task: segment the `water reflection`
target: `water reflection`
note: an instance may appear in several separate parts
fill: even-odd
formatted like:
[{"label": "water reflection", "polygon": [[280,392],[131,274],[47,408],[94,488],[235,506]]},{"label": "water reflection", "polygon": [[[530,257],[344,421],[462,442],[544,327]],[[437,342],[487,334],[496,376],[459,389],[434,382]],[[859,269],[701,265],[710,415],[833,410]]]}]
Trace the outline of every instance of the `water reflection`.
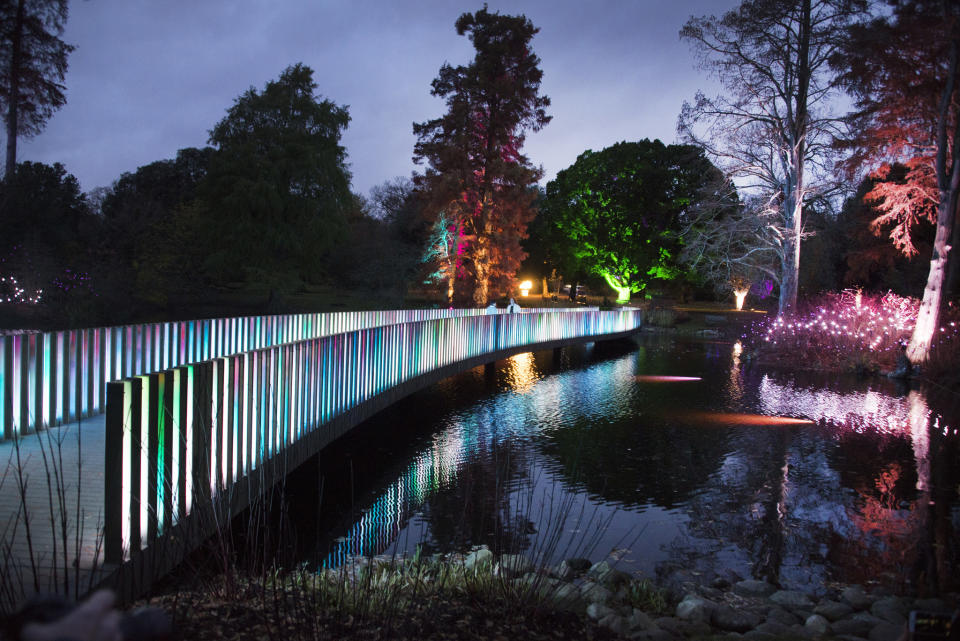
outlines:
[{"label": "water reflection", "polygon": [[[520,355],[499,364],[494,380],[472,373],[427,390],[380,420],[392,430],[415,424],[430,434],[397,475],[366,480],[375,496],[318,560],[334,566],[347,555],[413,550],[419,542],[427,551],[457,549],[481,543],[512,551],[541,548],[550,537],[570,543],[590,523],[557,527],[556,495],[568,506],[580,501],[579,512],[604,525],[606,531],[592,535],[601,556],[624,545],[634,531],[643,535],[622,562],[628,570],[669,573],[685,569],[705,578],[720,575],[763,578],[788,588],[816,591],[828,581],[853,582],[875,581],[900,589],[934,592],[957,587],[960,466],[956,417],[945,415],[921,390],[807,374],[777,375],[741,364],[738,344],[696,344],[658,338],[630,352],[601,357],[588,350]],[[638,377],[699,376],[701,383],[643,385]]]},{"label": "water reflection", "polygon": [[529,392],[540,377],[539,373],[535,365],[533,353],[523,353],[514,355],[506,359],[506,364],[505,366],[507,383],[514,392],[523,393]]}]

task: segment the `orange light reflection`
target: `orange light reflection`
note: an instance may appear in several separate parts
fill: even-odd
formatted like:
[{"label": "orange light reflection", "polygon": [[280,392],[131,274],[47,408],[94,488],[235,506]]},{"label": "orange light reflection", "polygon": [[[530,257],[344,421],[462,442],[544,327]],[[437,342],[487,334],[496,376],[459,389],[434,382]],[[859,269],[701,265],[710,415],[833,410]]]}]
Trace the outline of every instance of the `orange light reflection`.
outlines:
[{"label": "orange light reflection", "polygon": [[645,375],[639,375],[634,378],[639,382],[685,382],[698,381],[702,380],[701,377],[675,376]]},{"label": "orange light reflection", "polygon": [[813,425],[814,420],[780,416],[772,416],[752,414],[711,412],[685,412],[682,417],[704,422],[728,425]]}]

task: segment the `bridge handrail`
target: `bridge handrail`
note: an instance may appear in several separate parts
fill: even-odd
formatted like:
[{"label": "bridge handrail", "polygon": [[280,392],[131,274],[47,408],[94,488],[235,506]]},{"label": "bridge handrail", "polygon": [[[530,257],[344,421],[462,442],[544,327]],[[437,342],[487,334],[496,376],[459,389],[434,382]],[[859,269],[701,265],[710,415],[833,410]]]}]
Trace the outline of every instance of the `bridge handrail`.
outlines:
[{"label": "bridge handrail", "polygon": [[[483,315],[486,310],[466,308],[362,311],[256,316],[155,323],[0,336],[0,442],[37,429],[74,421],[101,413],[105,405],[106,384],[112,381],[265,347],[377,326],[442,318]],[[565,311],[547,308],[523,310],[527,312]]]},{"label": "bridge handrail", "polygon": [[405,382],[453,364],[523,346],[632,331],[641,325],[641,310],[577,311],[568,313],[530,313],[460,316],[380,326],[258,349],[109,383],[107,393],[104,547],[108,563],[130,558],[130,550],[141,550],[192,511],[194,501],[230,496],[232,486],[281,454],[300,439],[314,434],[346,413]]}]

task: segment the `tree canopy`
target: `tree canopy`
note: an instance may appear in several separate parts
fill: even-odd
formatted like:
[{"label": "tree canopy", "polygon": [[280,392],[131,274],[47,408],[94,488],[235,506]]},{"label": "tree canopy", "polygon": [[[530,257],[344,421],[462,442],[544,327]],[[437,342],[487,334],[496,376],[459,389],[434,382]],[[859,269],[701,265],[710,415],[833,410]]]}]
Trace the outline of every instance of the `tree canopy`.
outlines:
[{"label": "tree canopy", "polygon": [[3,110],[7,136],[5,178],[11,178],[16,166],[17,139],[21,136],[34,136],[40,132],[52,114],[66,103],[65,88],[62,84],[67,70],[67,57],[74,48],[60,39],[68,14],[68,0],[0,0],[0,106]]},{"label": "tree canopy", "polygon": [[314,279],[323,270],[323,259],[344,233],[346,212],[353,203],[345,151],[339,140],[350,119],[347,109],[317,95],[312,69],[297,63],[285,69],[278,79],[268,82],[261,92],[252,87],[238,97],[223,119],[210,132],[209,142],[216,147],[201,195],[220,224],[221,240],[207,261],[208,270],[220,278],[243,278],[252,273]]},{"label": "tree canopy", "polygon": [[[843,80],[856,96],[857,111],[851,119],[856,134],[846,142],[853,151],[852,163],[874,169],[873,177],[879,180],[869,195],[883,212],[874,224],[892,226],[891,238],[908,255],[914,251],[911,230],[920,219],[935,220],[936,228],[927,282],[914,331],[906,352],[912,362],[926,361],[939,320],[950,249],[960,241],[960,228],[956,225],[960,189],[960,9],[955,3],[935,0],[901,0],[893,3],[893,13],[876,18],[865,26],[852,28],[843,50],[831,59],[834,66],[844,71]],[[888,162],[901,160],[907,169],[906,180],[897,180]]]},{"label": "tree canopy", "polygon": [[524,16],[508,16],[483,10],[461,15],[455,24],[458,35],[468,34],[476,52],[472,63],[454,67],[445,63],[432,83],[431,94],[446,99],[447,114],[413,126],[417,141],[414,150],[414,162],[427,164],[424,173],[416,177],[418,187],[428,195],[429,210],[436,221],[443,212],[454,241],[458,279],[473,279],[473,303],[485,305],[492,289],[507,289],[524,256],[520,243],[526,235],[526,226],[535,214],[533,204],[536,193],[531,188],[543,174],[521,152],[527,130],[537,131],[550,122],[545,110],[551,102],[539,93],[541,78],[540,61],[529,46],[538,29]]},{"label": "tree canopy", "polygon": [[694,103],[685,103],[677,127],[687,140],[703,145],[731,177],[741,180],[745,189],[757,191],[766,205],[757,211],[777,217],[776,245],[780,260],[780,306],[781,312],[796,305],[804,205],[813,197],[823,197],[833,187],[831,143],[839,131],[840,118],[831,111],[840,84],[826,62],[839,46],[844,28],[866,12],[866,0],[744,0],[738,7],[719,18],[712,16],[689,19],[679,34],[691,42],[704,67],[716,75],[727,93],[712,99],[698,92]]},{"label": "tree canopy", "polygon": [[566,257],[568,267],[601,277],[617,292],[619,301],[629,300],[630,294],[642,292],[656,279],[668,280],[678,277],[682,270],[676,260],[681,246],[681,230],[695,206],[706,197],[704,190],[712,185],[724,184],[721,173],[706,157],[702,149],[689,145],[665,145],[658,140],[621,142],[598,152],[589,150],[580,155],[572,166],[559,172],[556,179],[548,183],[541,213],[548,228],[550,241]]}]

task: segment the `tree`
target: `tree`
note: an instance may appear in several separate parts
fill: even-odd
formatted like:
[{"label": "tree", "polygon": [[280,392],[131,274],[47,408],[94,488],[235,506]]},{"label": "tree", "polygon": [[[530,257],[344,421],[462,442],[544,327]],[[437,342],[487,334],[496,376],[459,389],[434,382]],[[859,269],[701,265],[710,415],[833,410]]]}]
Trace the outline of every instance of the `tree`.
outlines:
[{"label": "tree", "polygon": [[[852,149],[851,163],[872,168],[878,183],[868,196],[880,201],[879,208],[884,212],[876,224],[893,224],[892,239],[908,256],[913,250],[910,229],[923,218],[935,220],[936,228],[929,271],[915,328],[907,348],[907,356],[916,364],[927,360],[939,320],[950,249],[960,241],[957,223],[960,189],[960,7],[946,0],[901,0],[893,3],[892,15],[878,17],[865,26],[851,28],[846,47],[831,59],[834,66],[844,70],[843,80],[855,93],[857,110],[851,119],[856,134],[846,142]],[[908,171],[905,181],[889,180],[891,160],[903,161]]]},{"label": "tree", "polygon": [[786,311],[796,304],[804,205],[813,197],[826,197],[833,188],[831,172],[832,165],[831,142],[838,132],[839,120],[830,111],[839,87],[837,76],[831,73],[826,60],[837,50],[842,30],[866,10],[866,0],[744,0],[738,8],[719,17],[690,18],[679,34],[692,43],[704,66],[716,75],[728,94],[711,99],[698,92],[694,104],[684,103],[677,130],[689,140],[704,145],[730,177],[740,180],[745,190],[757,190],[768,212],[779,218],[782,237],[776,244],[780,262],[780,312]]},{"label": "tree", "polygon": [[48,321],[58,327],[75,323],[92,323],[98,321],[89,272],[93,264],[93,248],[100,234],[99,220],[91,213],[77,180],[59,162],[52,165],[33,162],[23,162],[18,164],[12,176],[0,183],[0,277],[14,277],[21,287],[42,304]]},{"label": "tree", "polygon": [[[842,261],[841,285],[845,287],[860,287],[868,291],[882,291],[891,290],[901,295],[920,297],[922,293],[927,274],[934,236],[934,226],[931,221],[923,219],[910,226],[909,236],[912,252],[909,256],[889,240],[890,228],[896,224],[880,221],[884,212],[877,207],[883,202],[871,198],[880,183],[881,178],[867,177],[861,183],[856,193],[847,199],[836,221],[836,231],[842,251],[838,253]],[[883,180],[892,186],[907,183],[910,172],[904,165],[895,164],[883,173]]]},{"label": "tree", "polygon": [[688,145],[664,145],[659,140],[636,142],[620,142],[599,152],[587,151],[580,155],[574,165],[561,171],[547,186],[542,215],[552,230],[552,244],[562,248],[572,260],[568,265],[602,278],[616,291],[621,302],[629,300],[630,294],[644,291],[654,279],[671,280],[682,273],[677,258],[681,245],[680,231],[688,214],[703,195],[702,191],[706,185],[726,184],[720,172],[705,156],[701,149]]},{"label": "tree", "polygon": [[251,87],[237,99],[224,118],[211,130],[209,142],[217,147],[201,194],[220,226],[221,239],[207,261],[208,269],[220,278],[242,278],[254,275],[261,279],[316,279],[324,268],[324,259],[345,233],[346,213],[353,204],[345,151],[339,140],[349,121],[348,109],[316,95],[312,69],[299,63],[285,69],[279,79],[268,82],[262,92]]},{"label": "tree", "polygon": [[7,137],[5,179],[11,179],[16,167],[17,140],[20,135],[30,137],[39,133],[52,114],[66,103],[63,82],[67,68],[67,57],[74,47],[65,43],[60,39],[68,14],[67,0],[0,0],[0,105],[4,110]]},{"label": "tree", "polygon": [[477,53],[470,65],[453,67],[445,63],[432,83],[431,94],[446,100],[447,113],[439,118],[412,126],[415,134],[414,162],[428,164],[423,174],[416,177],[417,184],[428,196],[428,207],[436,220],[443,211],[449,220],[448,231],[456,236],[457,252],[463,264],[462,278],[469,273],[474,280],[473,303],[485,305],[492,289],[511,280],[524,257],[520,242],[526,236],[526,226],[535,214],[533,204],[536,192],[529,188],[543,175],[521,152],[527,130],[538,131],[550,121],[545,111],[550,99],[538,94],[542,75],[538,59],[529,46],[538,29],[524,16],[506,16],[484,10],[460,15],[455,25],[458,35],[468,34]]},{"label": "tree", "polygon": [[779,285],[781,273],[780,250],[784,234],[776,209],[756,195],[740,202],[734,186],[724,178],[706,187],[687,215],[680,235],[684,242],[679,260],[695,273],[702,282],[712,284],[717,293],[725,293],[732,289],[737,297],[744,297],[751,288],[758,288],[764,296],[768,291],[762,284]]},{"label": "tree", "polygon": [[198,201],[198,194],[214,152],[212,147],[179,149],[175,159],[160,160],[138,168],[135,172],[123,174],[102,197],[99,209],[103,218],[104,236],[101,245],[102,259],[109,274],[108,293],[115,296],[157,304],[166,304],[171,295],[186,293],[197,288],[202,263],[218,232]]}]

